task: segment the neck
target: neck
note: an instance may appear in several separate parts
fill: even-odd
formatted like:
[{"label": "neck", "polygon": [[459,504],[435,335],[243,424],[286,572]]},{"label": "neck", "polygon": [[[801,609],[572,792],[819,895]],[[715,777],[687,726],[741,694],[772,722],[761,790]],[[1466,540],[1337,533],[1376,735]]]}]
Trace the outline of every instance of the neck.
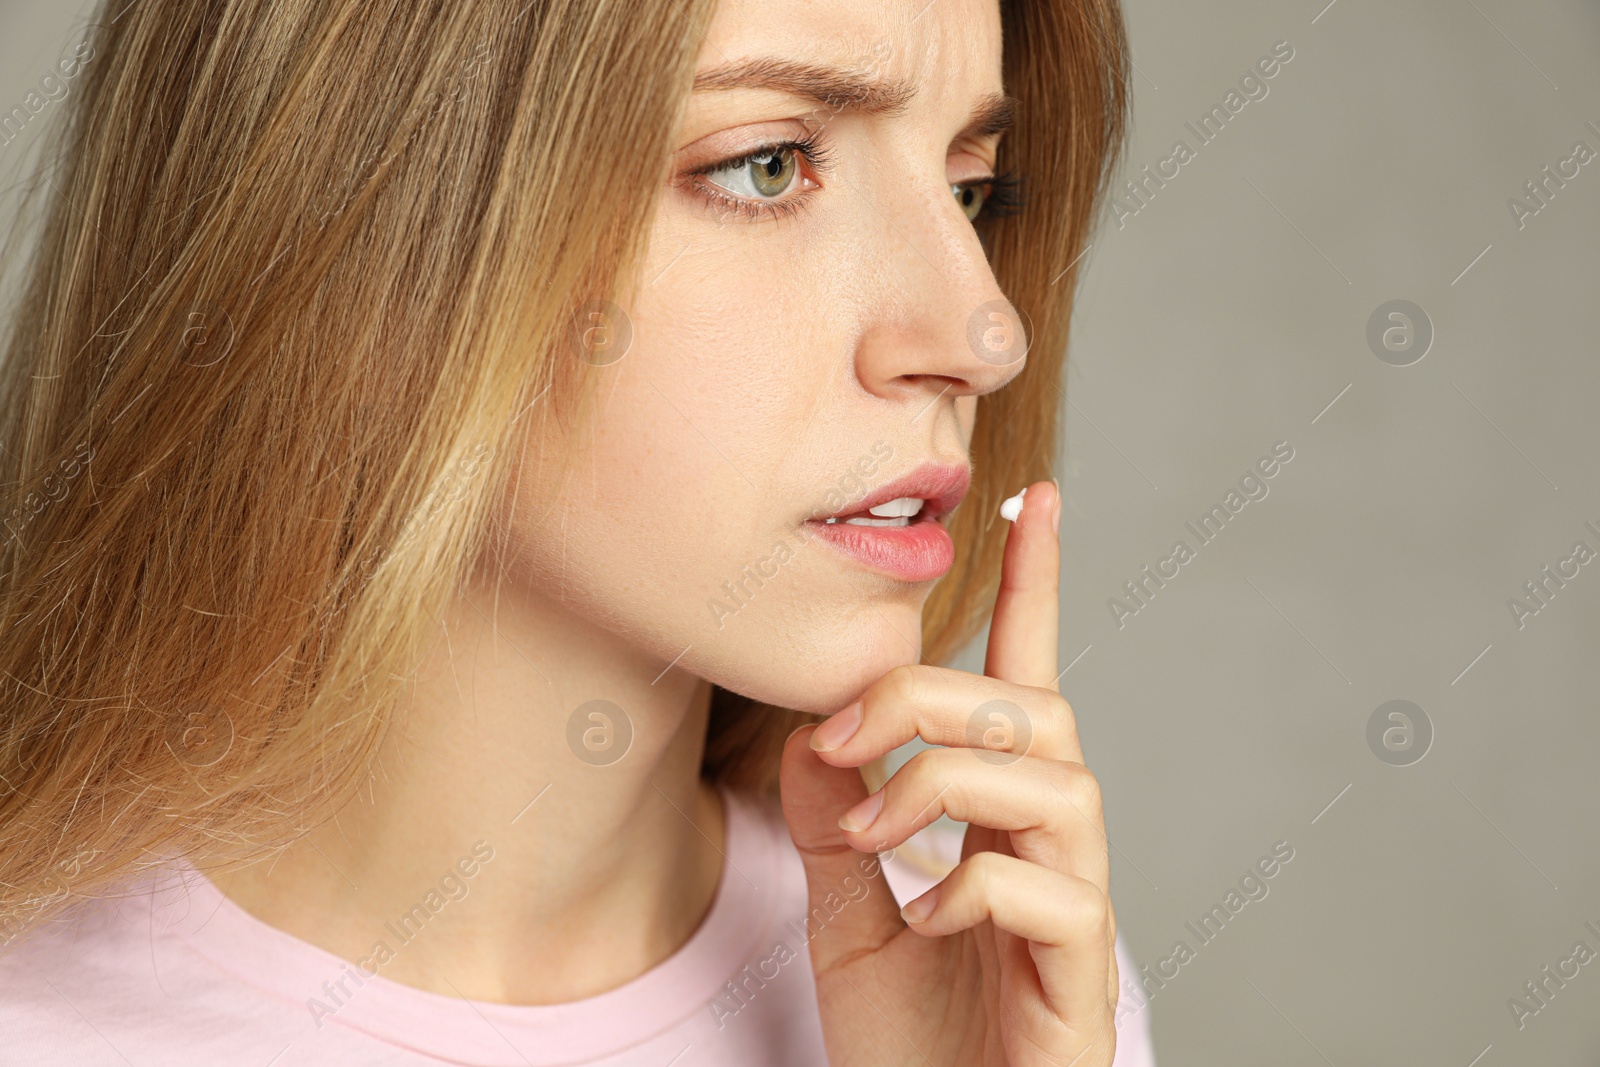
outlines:
[{"label": "neck", "polygon": [[477,589],[455,600],[374,765],[367,790],[275,857],[227,872],[196,859],[227,897],[261,920],[351,961],[366,961],[383,977],[445,995],[514,1004],[561,1004],[615,988],[667,958],[688,939],[709,908],[721,871],[725,819],[717,792],[699,777],[711,692],[709,683],[656,659],[550,602]]}]

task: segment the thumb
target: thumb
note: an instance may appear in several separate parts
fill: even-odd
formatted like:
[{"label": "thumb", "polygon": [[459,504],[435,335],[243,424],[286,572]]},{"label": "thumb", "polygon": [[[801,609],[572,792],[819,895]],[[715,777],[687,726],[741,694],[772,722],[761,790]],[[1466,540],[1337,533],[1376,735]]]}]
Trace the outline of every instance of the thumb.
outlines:
[{"label": "thumb", "polygon": [[783,814],[805,869],[808,887],[806,930],[814,973],[820,975],[839,959],[876,949],[907,928],[875,854],[856,851],[847,842],[837,820],[868,793],[858,769],[829,766],[809,747],[814,724],[794,730],[785,743],[780,768],[780,788]]}]

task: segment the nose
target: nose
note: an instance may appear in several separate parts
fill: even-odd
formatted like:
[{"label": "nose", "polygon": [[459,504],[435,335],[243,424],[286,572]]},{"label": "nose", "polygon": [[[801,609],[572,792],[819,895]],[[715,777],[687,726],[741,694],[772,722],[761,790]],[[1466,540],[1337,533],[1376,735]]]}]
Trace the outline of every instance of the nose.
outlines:
[{"label": "nose", "polygon": [[869,259],[876,264],[863,297],[867,320],[856,347],[856,374],[864,389],[886,398],[925,402],[936,396],[977,396],[1000,389],[1024,369],[1028,336],[1024,321],[998,286],[976,231],[945,185],[912,198],[903,196],[894,211],[884,207],[863,233]]}]

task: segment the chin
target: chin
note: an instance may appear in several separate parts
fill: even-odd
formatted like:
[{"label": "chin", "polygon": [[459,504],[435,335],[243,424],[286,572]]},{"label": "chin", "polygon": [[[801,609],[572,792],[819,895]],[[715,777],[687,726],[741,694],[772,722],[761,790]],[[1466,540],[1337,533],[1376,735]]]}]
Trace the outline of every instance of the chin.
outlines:
[{"label": "chin", "polygon": [[865,689],[895,667],[921,661],[921,605],[881,602],[860,607],[839,619],[814,619],[773,632],[764,627],[736,644],[706,650],[708,654],[685,667],[718,686],[765,704],[816,714],[832,715],[856,699]]}]

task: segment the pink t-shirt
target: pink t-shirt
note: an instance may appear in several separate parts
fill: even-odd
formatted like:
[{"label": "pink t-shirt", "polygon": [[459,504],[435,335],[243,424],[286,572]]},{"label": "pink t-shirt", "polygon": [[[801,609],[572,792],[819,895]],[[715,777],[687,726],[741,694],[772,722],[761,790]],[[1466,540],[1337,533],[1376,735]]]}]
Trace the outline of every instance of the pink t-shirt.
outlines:
[{"label": "pink t-shirt", "polygon": [[[45,926],[0,956],[0,1063],[35,1067],[160,1064],[164,1067],[360,1067],[605,1065],[613,1067],[818,1067],[826,1061],[803,923],[808,898],[803,868],[777,805],[724,790],[727,818],[726,858],[716,896],[703,922],[677,952],[642,975],[607,993],[559,1006],[521,1006],[457,999],[367,975],[353,964],[252,917],[186,863],[147,874],[130,894],[87,904],[67,922]],[[1153,1067],[1145,1012],[1121,1020],[1115,1067]],[[902,903],[934,881],[896,856],[884,865],[891,889]],[[1118,945],[1124,976],[1136,973]]]}]

